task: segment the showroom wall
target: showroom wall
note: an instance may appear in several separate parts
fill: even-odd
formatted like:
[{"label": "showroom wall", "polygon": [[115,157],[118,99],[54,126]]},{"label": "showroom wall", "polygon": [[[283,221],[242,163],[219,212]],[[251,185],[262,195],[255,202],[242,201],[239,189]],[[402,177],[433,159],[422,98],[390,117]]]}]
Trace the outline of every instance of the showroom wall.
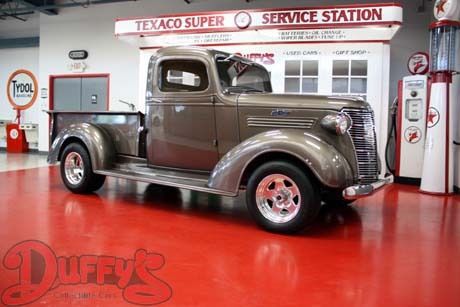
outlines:
[{"label": "showroom wall", "polygon": [[[16,113],[12,108],[8,101],[6,89],[9,76],[18,69],[25,69],[31,71],[38,79],[39,47],[35,47],[33,48],[22,48],[0,49],[0,105],[1,103],[0,112],[0,120],[12,120],[16,117]],[[38,103],[22,113],[22,122],[37,123],[41,111]],[[6,147],[6,142],[4,139],[0,139],[0,147]],[[37,146],[32,146],[30,147],[34,148]]]},{"label": "showroom wall", "polygon": [[[126,110],[126,106],[117,101],[121,99],[137,104],[139,98],[138,87],[138,69],[139,53],[136,48],[118,40],[114,36],[114,20],[118,17],[125,17],[167,14],[185,12],[194,12],[206,10],[250,9],[266,7],[280,7],[280,2],[269,0],[259,1],[255,0],[248,3],[242,0],[222,1],[197,0],[188,5],[183,0],[163,1],[156,1],[142,0],[142,1],[103,5],[87,8],[76,8],[61,10],[58,16],[40,15],[39,88],[49,88],[49,75],[70,74],[68,52],[75,49],[86,49],[89,53],[89,57],[85,61],[88,67],[84,73],[110,73],[110,110]],[[396,96],[397,80],[407,74],[406,65],[407,59],[412,52],[428,49],[428,34],[427,30],[432,14],[432,3],[428,3],[426,13],[416,13],[416,8],[422,1],[403,0],[405,18],[403,27],[392,42],[391,59],[391,84],[390,97]],[[353,3],[366,3],[383,1],[361,1],[357,0],[327,1],[297,1],[287,0],[282,3],[282,7],[296,6],[329,5]],[[40,136],[40,151],[47,151],[48,147],[47,115],[39,112]],[[48,99],[40,99],[40,108],[48,109]]]}]

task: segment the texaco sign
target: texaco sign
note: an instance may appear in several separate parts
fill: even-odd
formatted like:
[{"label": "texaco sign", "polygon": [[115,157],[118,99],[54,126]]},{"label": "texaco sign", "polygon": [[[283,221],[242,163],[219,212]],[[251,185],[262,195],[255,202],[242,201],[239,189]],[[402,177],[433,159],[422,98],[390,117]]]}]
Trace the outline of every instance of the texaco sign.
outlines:
[{"label": "texaco sign", "polygon": [[21,110],[25,110],[31,107],[35,102],[37,98],[37,90],[38,86],[37,81],[33,73],[27,70],[21,69],[12,73],[9,78],[7,84],[7,95],[9,102],[13,107],[14,109]]},{"label": "texaco sign", "polygon": [[440,114],[438,110],[434,107],[430,107],[428,112],[427,121],[428,121],[427,126],[429,128],[431,128],[437,125],[440,119]]}]

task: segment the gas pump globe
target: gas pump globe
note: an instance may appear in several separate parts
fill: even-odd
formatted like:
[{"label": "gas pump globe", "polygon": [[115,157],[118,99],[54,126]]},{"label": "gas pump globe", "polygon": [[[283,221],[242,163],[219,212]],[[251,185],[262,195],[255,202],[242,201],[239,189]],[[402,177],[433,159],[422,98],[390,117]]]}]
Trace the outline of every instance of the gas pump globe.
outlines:
[{"label": "gas pump globe", "polygon": [[431,33],[431,65],[430,69],[431,73],[456,72],[460,72],[460,60],[455,58],[459,51],[460,35],[460,23],[451,21],[443,21],[432,24]]},{"label": "gas pump globe", "polygon": [[431,43],[430,55],[431,59],[430,73],[431,77],[431,89],[429,107],[427,113],[427,129],[425,145],[422,177],[420,191],[428,193],[444,195],[453,193],[454,184],[453,133],[454,122],[458,116],[454,111],[458,102],[458,88],[459,79],[456,75],[460,70],[459,50],[460,38],[460,24],[459,20],[460,4],[457,0],[436,0],[434,10],[435,17],[438,21],[430,25]]}]

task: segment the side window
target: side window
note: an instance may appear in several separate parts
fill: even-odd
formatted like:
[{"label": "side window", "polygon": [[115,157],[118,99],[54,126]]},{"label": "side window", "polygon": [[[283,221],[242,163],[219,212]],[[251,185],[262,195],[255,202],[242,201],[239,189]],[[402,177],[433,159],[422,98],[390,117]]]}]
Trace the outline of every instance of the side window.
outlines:
[{"label": "side window", "polygon": [[318,60],[287,60],[285,63],[285,93],[295,93],[314,94],[318,94]]},{"label": "side window", "polygon": [[168,60],[162,62],[160,65],[160,74],[159,87],[162,92],[189,92],[202,91],[208,89],[209,83],[205,64],[203,62],[195,60]]},{"label": "side window", "polygon": [[357,96],[362,96],[365,100],[367,97],[367,86],[368,64],[367,60],[333,60],[333,67],[332,93],[341,95],[341,94]]}]

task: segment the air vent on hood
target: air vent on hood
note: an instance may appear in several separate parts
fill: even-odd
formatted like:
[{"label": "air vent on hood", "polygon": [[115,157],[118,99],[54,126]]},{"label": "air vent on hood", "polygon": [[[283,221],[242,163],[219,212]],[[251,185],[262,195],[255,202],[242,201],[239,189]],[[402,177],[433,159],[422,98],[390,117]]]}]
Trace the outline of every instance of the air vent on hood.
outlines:
[{"label": "air vent on hood", "polygon": [[292,117],[284,118],[262,117],[247,117],[247,123],[248,127],[262,127],[285,128],[307,129],[311,129],[317,119],[314,118],[303,118],[305,117],[299,118]]}]

